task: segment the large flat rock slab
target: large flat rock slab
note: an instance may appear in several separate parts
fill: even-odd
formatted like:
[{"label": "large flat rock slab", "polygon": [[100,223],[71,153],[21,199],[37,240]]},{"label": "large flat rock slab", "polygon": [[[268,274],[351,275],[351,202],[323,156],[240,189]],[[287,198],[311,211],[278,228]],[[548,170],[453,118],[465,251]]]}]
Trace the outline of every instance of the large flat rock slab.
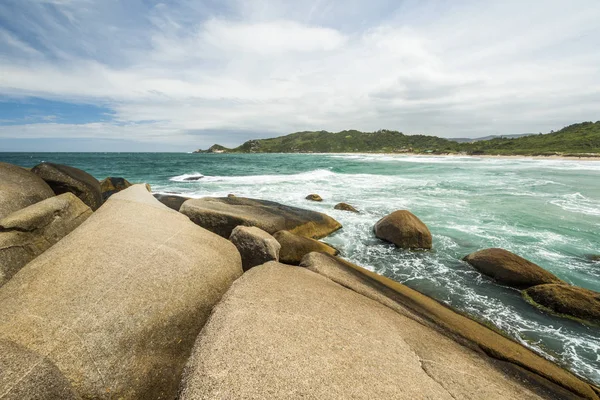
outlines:
[{"label": "large flat rock slab", "polygon": [[537,399],[545,397],[530,389],[528,384],[512,378],[494,366],[487,356],[459,344],[436,330],[308,269],[271,262],[252,269],[238,280],[215,309],[209,321],[199,336],[182,381],[181,400],[245,398],[250,399],[282,399],[286,398],[325,399]]},{"label": "large flat rock slab", "polygon": [[54,192],[42,179],[26,169],[10,164],[4,163],[0,163],[0,218],[3,218],[16,211],[48,198],[54,196]]},{"label": "large flat rock slab", "polygon": [[[23,268],[0,289],[0,339],[9,341],[41,356],[57,367],[71,385],[74,392],[82,398],[107,399],[175,399],[182,370],[197,336],[214,306],[233,282],[242,273],[240,254],[230,242],[193,224],[187,217],[167,208],[155,199],[143,185],[136,185],[112,196],[104,205],[73,232]],[[27,368],[17,365],[14,370],[36,371],[37,363],[16,359],[15,363],[25,363]],[[0,394],[10,389],[2,385]]]},{"label": "large flat rock slab", "polygon": [[228,197],[224,198],[205,198],[188,200],[180,207],[180,212],[186,215],[197,224],[224,237],[228,238],[235,227],[240,225],[257,227],[271,234],[282,230],[286,230],[299,235],[316,239],[324,237],[341,228],[341,224],[334,219],[322,213],[304,209],[293,207],[270,201],[238,197]]}]

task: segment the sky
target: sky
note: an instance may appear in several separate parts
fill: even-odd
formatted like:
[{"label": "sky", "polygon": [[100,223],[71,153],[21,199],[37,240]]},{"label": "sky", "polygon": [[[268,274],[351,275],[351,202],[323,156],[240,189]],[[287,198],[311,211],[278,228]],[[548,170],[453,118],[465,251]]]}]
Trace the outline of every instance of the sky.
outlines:
[{"label": "sky", "polygon": [[367,0],[169,0],[0,0],[0,151],[190,151],[217,143],[233,147],[249,140],[308,130],[397,130],[409,134],[427,134],[445,137],[479,137],[488,135],[548,132],[573,123],[600,120],[600,1],[596,0]]}]

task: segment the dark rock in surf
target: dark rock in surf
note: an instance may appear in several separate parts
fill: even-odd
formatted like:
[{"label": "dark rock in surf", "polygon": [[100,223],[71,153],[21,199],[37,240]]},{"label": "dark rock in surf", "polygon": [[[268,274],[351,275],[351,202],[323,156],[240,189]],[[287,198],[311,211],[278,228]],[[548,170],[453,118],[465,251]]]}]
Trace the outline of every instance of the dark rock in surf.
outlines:
[{"label": "dark rock in surf", "polygon": [[82,170],[69,166],[58,164],[44,162],[34,167],[31,171],[45,181],[57,195],[69,192],[73,193],[78,197],[94,211],[98,209],[103,203],[101,187],[99,181],[89,174]]},{"label": "dark rock in surf", "polygon": [[545,284],[532,287],[523,291],[524,297],[535,305],[539,305],[555,314],[563,315],[597,325],[600,325],[600,293],[582,288],[564,284]]},{"label": "dark rock in surf", "polygon": [[398,210],[381,219],[375,224],[374,229],[375,235],[379,238],[385,240],[394,244],[398,247],[405,249],[432,249],[432,236],[428,228],[420,219],[410,212],[406,210]]},{"label": "dark rock in surf", "polygon": [[183,181],[197,181],[204,178],[204,176],[193,176],[185,178],[184,177]]},{"label": "dark rock in surf", "polygon": [[357,213],[359,213],[359,211],[354,207],[353,206],[346,203],[339,203],[334,206],[334,209],[339,210],[347,211]]},{"label": "dark rock in surf", "polygon": [[323,200],[320,195],[316,194],[310,194],[304,199],[317,202],[322,202]]},{"label": "dark rock in surf", "polygon": [[553,274],[545,270],[539,266],[519,256],[506,250],[498,248],[492,248],[475,252],[466,256],[463,260],[467,262],[481,273],[490,277],[497,281],[498,283],[520,289],[524,289],[538,285],[554,283],[565,283]]}]

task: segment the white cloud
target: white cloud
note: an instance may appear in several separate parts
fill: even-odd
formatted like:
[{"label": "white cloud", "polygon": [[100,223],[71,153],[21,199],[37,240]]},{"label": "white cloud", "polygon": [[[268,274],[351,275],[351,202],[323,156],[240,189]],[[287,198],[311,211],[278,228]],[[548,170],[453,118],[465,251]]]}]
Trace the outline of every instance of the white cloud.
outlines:
[{"label": "white cloud", "polygon": [[[0,93],[13,96],[31,95],[66,101],[83,101],[107,105],[115,111],[116,123],[76,125],[45,124],[1,128],[0,137],[50,137],[54,135],[88,137],[126,136],[149,141],[171,140],[209,145],[201,137],[189,135],[190,130],[247,130],[283,133],[309,129],[392,129],[445,136],[474,136],[492,133],[516,133],[555,129],[568,123],[597,118],[600,87],[600,28],[595,22],[600,16],[600,4],[590,0],[576,10],[559,1],[503,2],[462,2],[450,10],[433,1],[405,3],[397,12],[366,22],[357,17],[355,30],[336,24],[337,3],[318,1],[299,9],[296,2],[227,2],[229,16],[215,10],[193,8],[177,9],[163,5],[131,19],[139,22],[139,27],[107,25],[100,38],[81,31],[88,21],[98,17],[89,0],[79,13],[74,1],[52,1],[59,7],[68,8],[70,23],[61,27],[73,35],[73,44],[59,41],[65,33],[56,34],[56,21],[39,22],[34,30],[47,29],[45,57],[34,62],[17,51],[0,58]],[[30,56],[40,52],[8,32],[0,32]],[[114,49],[100,57],[91,50],[106,46],[102,39],[112,40]],[[352,2],[353,9],[372,12],[372,2]]]}]

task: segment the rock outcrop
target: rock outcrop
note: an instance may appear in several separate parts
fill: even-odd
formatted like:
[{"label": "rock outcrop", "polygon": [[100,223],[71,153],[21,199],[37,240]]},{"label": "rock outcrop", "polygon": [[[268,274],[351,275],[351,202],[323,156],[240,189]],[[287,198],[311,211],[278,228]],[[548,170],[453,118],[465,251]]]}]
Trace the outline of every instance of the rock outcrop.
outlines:
[{"label": "rock outcrop", "polygon": [[159,193],[153,195],[158,201],[170,208],[176,211],[180,210],[182,204],[186,201],[191,199],[190,197],[186,197],[182,196],[167,194],[157,194]]},{"label": "rock outcrop", "polygon": [[578,320],[600,326],[600,293],[582,288],[564,284],[543,284],[527,288],[523,293],[525,298],[529,301],[553,313],[574,318]]},{"label": "rock outcrop", "polygon": [[180,207],[180,212],[188,216],[192,221],[201,226],[224,237],[228,238],[235,227],[239,225],[250,226],[255,226],[271,234],[281,230],[288,230],[299,235],[316,239],[324,237],[341,228],[341,224],[332,218],[324,214],[312,211],[284,205],[270,201],[238,197],[228,197],[224,198],[205,198],[188,200]]},{"label": "rock outcrop", "polygon": [[[280,399],[284,398],[385,399],[520,399],[558,398],[568,391],[547,381],[547,387],[539,382],[544,378],[526,379],[529,373],[519,368],[506,372],[504,363],[497,363],[477,350],[461,345],[425,322],[423,318],[416,320],[372,299],[308,269],[271,262],[251,269],[238,280],[215,308],[208,323],[199,335],[185,372],[180,394],[180,400],[227,398]],[[597,398],[591,388],[571,375],[557,368],[563,375],[576,382],[589,398]],[[541,358],[543,365],[553,365]]]},{"label": "rock outcrop", "polygon": [[432,249],[432,236],[428,228],[420,219],[410,212],[406,210],[398,210],[379,220],[374,227],[374,233],[379,238],[392,243],[401,248],[406,249]]},{"label": "rock outcrop", "polygon": [[[175,399],[182,370],[195,340],[214,306],[236,278],[242,274],[240,254],[230,242],[191,223],[187,217],[167,208],[156,200],[143,185],[135,185],[114,195],[81,226],[27,265],[0,289],[0,338],[47,357],[67,379],[78,397],[99,399]],[[9,361],[13,370],[37,371],[39,365],[32,361],[16,359]],[[0,393],[6,392],[21,376],[0,385]],[[0,359],[6,362],[5,355],[0,352]]]},{"label": "rock outcrop", "polygon": [[108,177],[103,180],[100,183],[103,201],[105,201],[114,194],[126,189],[133,185],[129,181],[124,178],[120,177]]},{"label": "rock outcrop", "polygon": [[278,261],[281,246],[277,240],[268,233],[257,227],[238,226],[232,230],[230,240],[236,247],[240,253],[242,260],[242,265],[244,272],[253,267],[263,264],[270,261]]},{"label": "rock outcrop", "polygon": [[73,167],[59,164],[44,162],[32,168],[32,172],[41,178],[51,187],[55,194],[60,194],[70,192],[74,194],[79,198],[94,211],[98,209],[103,203],[101,186],[96,178],[84,171]]},{"label": "rock outcrop", "polygon": [[345,203],[341,202],[343,203],[339,203],[334,206],[334,209],[345,211],[347,211],[355,213],[359,213],[359,212],[356,208],[349,204]]},{"label": "rock outcrop", "polygon": [[281,231],[274,233],[274,237],[282,247],[279,253],[279,260],[283,263],[287,264],[298,265],[306,254],[313,252],[322,252],[334,255],[339,254],[338,250],[322,242],[309,238],[297,235],[288,231]]},{"label": "rock outcrop", "polygon": [[318,202],[322,202],[323,200],[320,195],[316,194],[308,194],[305,199],[308,200]]},{"label": "rock outcrop", "polygon": [[0,287],[26,264],[49,248],[85,221],[92,213],[89,207],[71,193],[67,193],[47,199],[15,212],[0,220]]},{"label": "rock outcrop", "polygon": [[492,278],[501,284],[520,289],[525,289],[536,285],[552,283],[564,283],[559,278],[535,264],[515,254],[503,249],[497,248],[491,248],[471,253],[463,259],[480,272]]},{"label": "rock outcrop", "polygon": [[48,198],[54,196],[52,189],[40,178],[31,172],[21,167],[5,163],[0,163],[0,219],[5,217],[14,212]]}]

